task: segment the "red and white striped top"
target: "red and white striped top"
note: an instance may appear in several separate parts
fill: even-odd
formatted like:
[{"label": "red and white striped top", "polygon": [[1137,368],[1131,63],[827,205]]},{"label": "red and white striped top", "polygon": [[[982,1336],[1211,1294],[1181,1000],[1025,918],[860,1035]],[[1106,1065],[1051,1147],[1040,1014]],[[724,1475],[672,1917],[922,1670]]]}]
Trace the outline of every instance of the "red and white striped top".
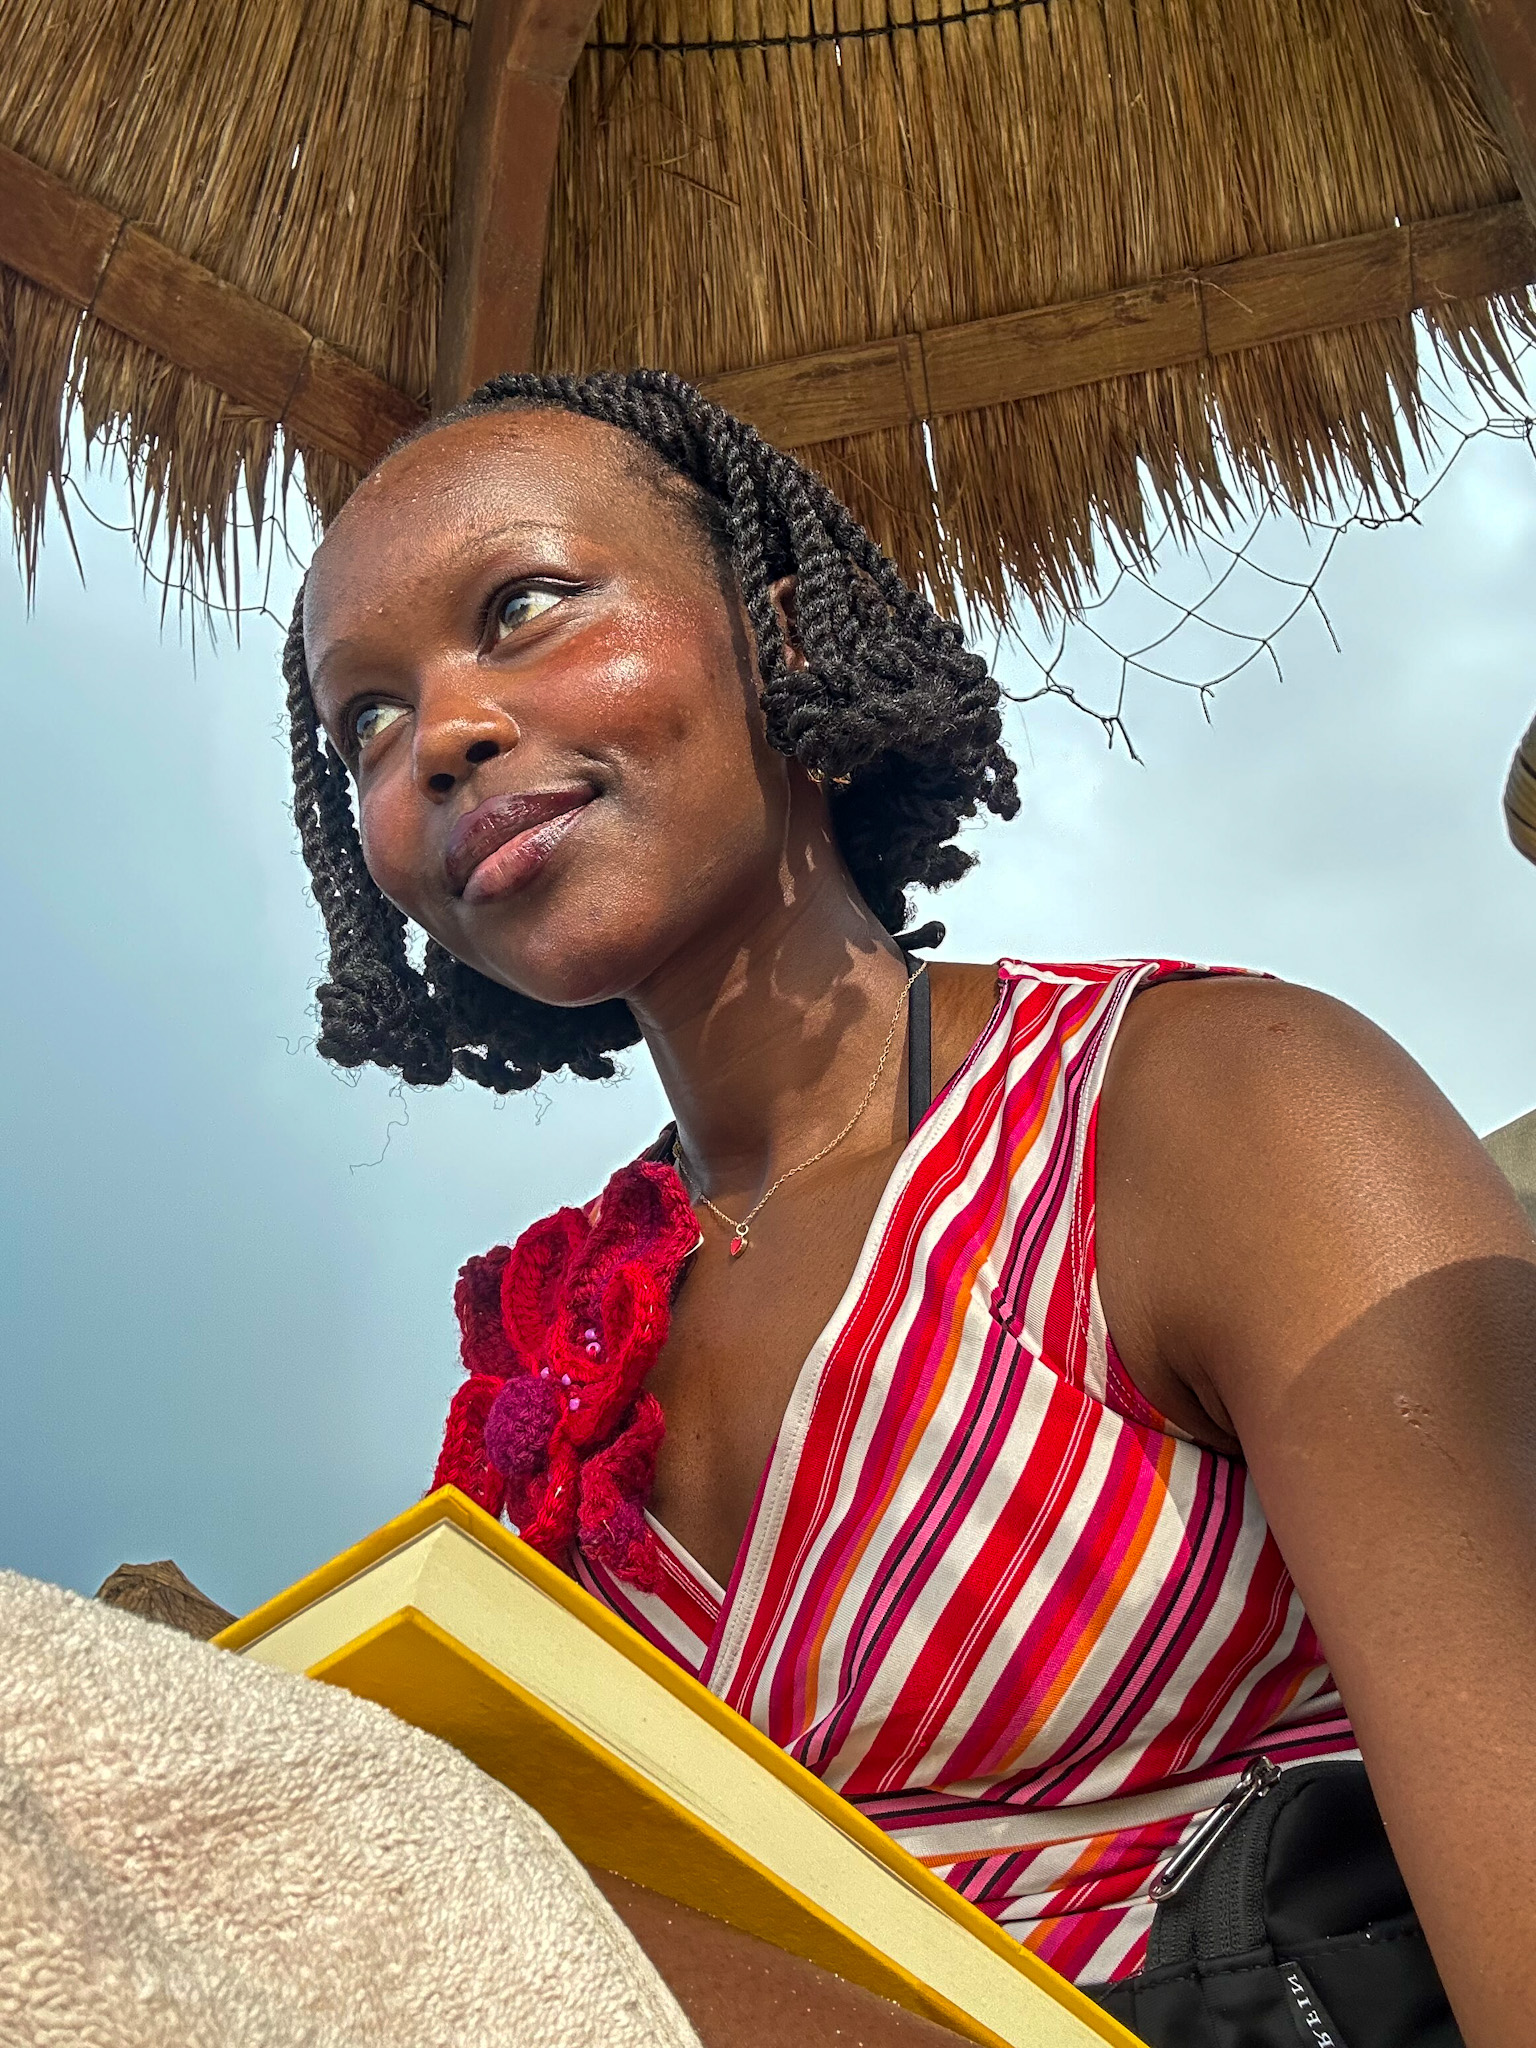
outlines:
[{"label": "red and white striped top", "polygon": [[908,1143],[882,1198],[846,1292],[802,1369],[775,1443],[729,1587],[724,1590],[656,1524],[666,1571],[660,1592],[643,1594],[579,1557],[576,1570],[588,1588],[1064,1975],[1085,1983],[1127,1976],[1144,1963],[1153,1870],[1258,1752],[1279,1763],[1357,1752],[1348,1719],[1242,1464],[1189,1441],[1144,1401],[1119,1365],[1103,1319],[1095,1271],[1095,1143],[1098,1101],[1113,1036],[1133,994],[1177,963],[1041,966],[1003,962],[993,1020]]}]

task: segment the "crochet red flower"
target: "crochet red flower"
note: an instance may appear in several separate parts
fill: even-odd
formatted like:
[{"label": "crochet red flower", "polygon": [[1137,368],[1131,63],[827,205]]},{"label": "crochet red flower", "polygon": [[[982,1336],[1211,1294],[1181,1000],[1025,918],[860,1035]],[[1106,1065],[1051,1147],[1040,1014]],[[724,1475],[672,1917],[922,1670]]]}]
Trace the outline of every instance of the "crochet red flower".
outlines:
[{"label": "crochet red flower", "polygon": [[651,1590],[659,1577],[659,1553],[645,1515],[664,1427],[661,1406],[642,1384],[669,1331],[671,1300],[684,1264],[698,1242],[698,1227],[686,1190],[672,1165],[644,1162],[619,1170],[591,1210],[563,1209],[529,1227],[511,1248],[500,1247],[465,1263],[454,1295],[467,1378],[451,1405],[433,1487],[454,1484],[494,1515],[504,1509],[524,1540],[555,1563],[567,1564],[573,1545],[632,1584]]}]

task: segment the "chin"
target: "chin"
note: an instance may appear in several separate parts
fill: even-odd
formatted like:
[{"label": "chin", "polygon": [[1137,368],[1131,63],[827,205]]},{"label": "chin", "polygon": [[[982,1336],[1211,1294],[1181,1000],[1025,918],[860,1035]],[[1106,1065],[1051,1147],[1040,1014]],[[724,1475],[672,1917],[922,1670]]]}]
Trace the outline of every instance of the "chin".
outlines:
[{"label": "chin", "polygon": [[625,997],[643,982],[663,949],[637,945],[632,931],[610,935],[607,942],[589,929],[575,934],[562,919],[559,928],[521,935],[517,947],[475,957],[467,963],[492,980],[532,1000],[558,1008],[582,1008]]}]

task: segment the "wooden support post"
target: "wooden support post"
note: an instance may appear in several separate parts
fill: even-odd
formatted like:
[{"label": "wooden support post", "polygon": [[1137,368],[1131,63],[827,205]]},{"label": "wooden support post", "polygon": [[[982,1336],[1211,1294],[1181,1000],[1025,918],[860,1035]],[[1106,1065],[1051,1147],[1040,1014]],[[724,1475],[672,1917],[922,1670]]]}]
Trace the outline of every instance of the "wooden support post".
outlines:
[{"label": "wooden support post", "polygon": [[1536,0],[1448,0],[1457,35],[1487,115],[1508,152],[1518,188],[1532,219],[1536,223]]},{"label": "wooden support post", "polygon": [[553,171],[568,83],[597,11],[598,0],[477,0],[469,49],[466,94],[458,141],[448,267],[439,326],[433,400],[439,409],[454,402],[491,375],[531,364],[541,289]]}]

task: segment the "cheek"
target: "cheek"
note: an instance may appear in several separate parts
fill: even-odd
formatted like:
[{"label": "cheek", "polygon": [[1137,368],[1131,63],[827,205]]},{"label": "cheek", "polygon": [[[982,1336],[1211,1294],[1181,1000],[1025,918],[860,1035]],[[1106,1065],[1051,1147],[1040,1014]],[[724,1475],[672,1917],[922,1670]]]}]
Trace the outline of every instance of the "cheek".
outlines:
[{"label": "cheek", "polygon": [[686,810],[732,786],[744,798],[743,778],[753,780],[759,720],[753,682],[741,674],[740,655],[717,604],[633,609],[622,616],[602,657],[586,668],[563,712],[573,738],[579,730],[625,774],[625,797],[637,809],[681,802]]},{"label": "cheek", "polygon": [[630,645],[605,662],[600,671],[582,679],[562,710],[572,734],[594,742],[597,749],[635,758],[667,757],[692,737],[703,711],[687,675],[681,674],[647,650]]},{"label": "cheek", "polygon": [[371,784],[359,803],[359,831],[366,866],[376,885],[397,907],[423,923],[422,911],[443,891],[429,887],[425,871],[427,858],[420,826],[419,805],[409,790],[402,791],[392,776]]}]

